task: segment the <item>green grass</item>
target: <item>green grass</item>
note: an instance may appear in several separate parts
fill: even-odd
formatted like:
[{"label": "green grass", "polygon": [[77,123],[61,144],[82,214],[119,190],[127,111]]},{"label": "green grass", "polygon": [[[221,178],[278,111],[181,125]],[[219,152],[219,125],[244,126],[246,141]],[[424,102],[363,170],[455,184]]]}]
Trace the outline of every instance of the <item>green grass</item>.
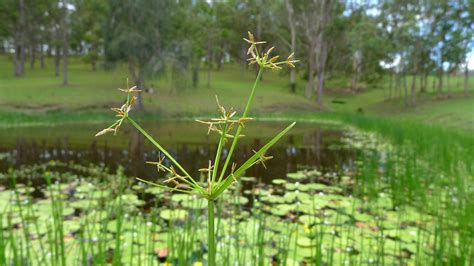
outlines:
[{"label": "green grass", "polygon": [[474,101],[472,97],[463,97],[463,95],[458,94],[455,98],[446,100],[428,99],[424,100],[417,108],[399,109],[398,116],[404,118],[416,120],[416,121],[431,124],[435,124],[453,128],[463,129],[469,131],[474,131]]},{"label": "green grass", "polygon": [[[120,105],[124,98],[115,88],[124,87],[128,69],[123,65],[111,70],[103,70],[91,71],[90,66],[77,58],[72,58],[69,71],[70,85],[66,87],[61,85],[63,79],[54,77],[54,68],[52,60],[47,60],[46,69],[40,69],[38,63],[34,70],[27,69],[25,78],[14,78],[11,60],[5,56],[0,56],[0,124],[9,126],[21,124],[44,124],[61,123],[73,121],[88,122],[106,121],[109,107]],[[385,100],[388,93],[386,86],[388,81],[375,85],[364,85],[367,89],[354,95],[346,93],[343,88],[348,87],[348,79],[341,78],[328,81],[328,87],[324,99],[324,110],[337,113],[355,113],[360,108],[364,113],[388,117],[399,117],[429,124],[436,124],[453,128],[472,131],[474,120],[474,100],[472,96],[474,85],[474,78],[470,78],[470,96],[463,96],[463,77],[450,77],[450,98],[440,99],[432,86],[433,77],[428,80],[428,93],[418,95],[417,107],[404,107],[403,98]],[[220,102],[227,107],[233,107],[238,111],[243,111],[243,106],[239,99],[246,97],[251,88],[256,72],[236,65],[224,65],[222,71],[211,71],[211,86],[207,87],[207,72],[202,71],[200,75],[200,85],[194,89],[189,81],[181,82],[187,78],[181,78],[179,84],[171,79],[171,74],[148,79],[147,85],[155,89],[152,93],[146,93],[143,98],[147,114],[141,116],[152,118],[203,117],[216,111],[215,95],[218,95]],[[290,94],[288,86],[288,77],[284,72],[278,73],[266,72],[255,100],[254,116],[281,118],[290,117],[295,113],[307,113],[308,117],[320,110],[313,99],[309,100],[303,96],[305,84],[303,79],[298,79],[297,94]],[[444,88],[445,97],[448,93],[448,89]]]},{"label": "green grass", "polygon": [[[116,88],[124,88],[128,74],[123,66],[110,71],[99,70],[93,73],[88,65],[82,63],[79,59],[73,58],[71,64],[69,73],[70,85],[66,87],[61,85],[63,79],[54,77],[54,71],[52,63],[48,61],[47,68],[43,70],[38,69],[27,71],[25,78],[15,78],[11,73],[11,62],[4,57],[0,57],[0,95],[1,93],[0,104],[4,109],[11,109],[32,112],[48,110],[105,110],[122,102],[123,96]],[[216,110],[215,94],[219,96],[221,103],[239,110],[243,109],[241,99],[247,96],[252,86],[255,75],[254,71],[242,70],[238,66],[226,65],[222,71],[213,71],[211,75],[211,87],[207,86],[207,73],[202,72],[200,85],[196,88],[186,85],[186,89],[182,89],[168,76],[148,80],[147,85],[155,89],[152,93],[145,93],[144,98],[144,106],[149,111],[161,113],[168,116],[184,116],[210,112]],[[299,109],[316,110],[316,104],[300,95],[291,95],[286,87],[286,78],[276,73],[267,72],[259,89],[259,94],[255,100],[258,110],[264,112],[271,112],[275,110],[286,110]]]},{"label": "green grass", "polygon": [[[403,96],[388,99],[388,92],[387,85],[382,83],[355,95],[330,93],[326,98],[326,106],[331,110],[335,112],[350,113],[356,112],[360,108],[363,112],[368,114],[386,117],[395,117],[414,120],[414,121],[434,125],[441,125],[447,127],[471,131],[474,131],[474,78],[470,76],[468,96],[464,94],[464,77],[451,77],[450,88],[444,88],[441,95],[437,92],[437,88],[433,90],[432,85],[434,77],[429,77],[427,92],[422,94],[418,93],[416,106],[405,106]],[[411,84],[410,77],[408,83]],[[411,100],[411,94],[408,99]]]}]

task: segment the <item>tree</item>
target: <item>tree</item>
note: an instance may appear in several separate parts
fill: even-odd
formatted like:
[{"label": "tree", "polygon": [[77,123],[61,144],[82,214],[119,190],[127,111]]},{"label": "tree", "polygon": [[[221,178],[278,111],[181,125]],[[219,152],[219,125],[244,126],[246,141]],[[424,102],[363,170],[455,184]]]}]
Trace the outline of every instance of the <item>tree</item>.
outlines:
[{"label": "tree", "polygon": [[[295,54],[296,52],[296,45],[297,23],[294,10],[292,1],[290,0],[285,0],[285,4],[288,15],[288,25],[290,33],[290,50],[291,54]],[[290,89],[292,93],[295,93],[296,89],[296,69],[291,67],[290,72]]]},{"label": "tree", "polygon": [[[151,0],[109,0],[109,10],[106,25],[105,48],[106,59],[111,62],[127,62],[130,75],[133,81],[139,89],[144,90],[146,76],[163,69],[164,65],[164,47],[166,38],[169,37],[167,33],[169,23],[168,19],[170,16],[172,1],[168,0],[157,1]],[[142,94],[138,94],[138,108],[143,109]]]},{"label": "tree", "polygon": [[63,67],[62,71],[63,79],[63,85],[68,85],[68,67],[69,45],[69,36],[68,30],[69,32],[68,17],[68,4],[66,0],[62,0],[61,5],[61,14],[62,12],[61,23],[62,42],[63,46],[62,48],[63,62]]},{"label": "tree", "polygon": [[324,86],[326,65],[329,49],[329,27],[332,20],[336,4],[334,0],[313,0],[311,1],[306,1],[301,5],[299,11],[301,22],[302,31],[306,40],[308,67],[308,79],[305,93],[308,98],[311,97],[313,90],[316,90],[317,94],[317,103],[322,106],[322,101]]},{"label": "tree", "polygon": [[91,68],[94,72],[97,67],[97,62],[99,59],[100,54],[103,49],[104,37],[104,28],[107,11],[107,2],[100,0],[74,0],[75,11],[71,17],[71,47],[76,50],[78,54],[83,54],[86,62],[91,64]]},{"label": "tree", "polygon": [[1,28],[4,35],[12,37],[14,49],[13,59],[14,67],[14,74],[16,77],[20,77],[24,76],[25,69],[24,66],[26,58],[26,51],[27,25],[26,10],[28,2],[25,0],[5,0],[0,2],[0,20],[2,25]]}]

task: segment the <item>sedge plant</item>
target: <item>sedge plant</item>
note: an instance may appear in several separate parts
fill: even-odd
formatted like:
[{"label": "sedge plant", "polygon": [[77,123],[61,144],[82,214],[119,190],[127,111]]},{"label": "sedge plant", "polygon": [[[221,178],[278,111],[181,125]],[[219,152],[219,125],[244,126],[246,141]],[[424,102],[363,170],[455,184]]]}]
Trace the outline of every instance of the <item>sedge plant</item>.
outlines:
[{"label": "sedge plant", "polygon": [[[215,266],[216,250],[214,220],[215,222],[215,204],[224,191],[235,182],[239,180],[240,176],[248,169],[257,164],[265,166],[265,162],[273,157],[265,153],[290,130],[295,124],[294,122],[284,129],[243,163],[240,167],[232,161],[235,149],[240,138],[243,137],[242,132],[248,122],[252,120],[249,114],[255,95],[257,86],[264,71],[269,69],[276,71],[281,70],[283,66],[293,67],[297,60],[293,60],[293,53],[284,60],[278,61],[279,55],[271,56],[274,47],[269,48],[266,52],[262,52],[259,47],[266,41],[256,41],[253,35],[249,31],[248,39],[244,38],[248,45],[249,64],[258,66],[258,72],[243,113],[239,118],[232,109],[228,110],[221,105],[216,97],[218,108],[221,116],[204,121],[198,119],[197,122],[205,124],[208,129],[208,134],[212,132],[219,136],[218,147],[214,160],[210,160],[208,166],[199,170],[207,178],[206,182],[200,182],[186,171],[177,160],[175,160],[165,148],[136,122],[129,114],[138,98],[133,94],[141,92],[135,87],[130,88],[127,84],[127,89],[119,89],[127,94],[127,101],[119,108],[112,108],[118,118],[112,125],[97,133],[96,137],[110,132],[116,134],[124,121],[128,122],[142,134],[159,150],[161,155],[156,162],[146,162],[150,164],[156,165],[158,172],[163,172],[167,174],[166,179],[160,184],[137,178],[139,181],[167,190],[197,195],[206,199],[208,203],[208,265]],[[165,158],[171,162],[170,166],[164,164]],[[224,148],[229,149],[226,157],[223,152]]]}]

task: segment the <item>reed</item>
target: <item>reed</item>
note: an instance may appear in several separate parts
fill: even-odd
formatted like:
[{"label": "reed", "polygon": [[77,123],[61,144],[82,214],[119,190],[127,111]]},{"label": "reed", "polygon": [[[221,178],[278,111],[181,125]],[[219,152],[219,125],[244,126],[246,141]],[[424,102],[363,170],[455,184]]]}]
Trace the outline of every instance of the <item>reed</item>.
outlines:
[{"label": "reed", "polygon": [[[214,161],[210,159],[207,167],[200,169],[200,171],[207,174],[207,184],[199,184],[198,178],[192,177],[168,151],[160,144],[158,139],[154,138],[128,115],[137,99],[133,94],[142,92],[138,89],[127,85],[127,89],[119,89],[127,94],[127,101],[119,108],[112,108],[119,120],[95,135],[99,136],[111,132],[116,134],[123,122],[127,121],[149,140],[159,151],[162,155],[157,162],[147,162],[156,165],[158,172],[163,172],[168,175],[162,184],[147,181],[139,178],[140,181],[166,190],[197,195],[207,200],[208,248],[208,264],[212,266],[216,265],[215,209],[217,201],[224,191],[236,181],[248,169],[257,164],[265,165],[265,161],[269,160],[273,156],[266,156],[266,152],[294,126],[294,122],[278,134],[246,161],[238,167],[235,163],[231,163],[234,151],[240,138],[243,137],[242,132],[246,124],[252,119],[249,115],[255,96],[257,86],[265,69],[277,71],[282,69],[282,64],[293,68],[295,61],[292,54],[282,61],[278,61],[279,55],[271,56],[274,47],[269,48],[266,52],[260,52],[259,46],[266,43],[265,41],[256,41],[252,33],[248,32],[248,39],[243,39],[250,45],[247,53],[249,65],[257,65],[258,73],[241,117],[236,118],[236,112],[231,109],[227,109],[220,104],[216,96],[217,103],[221,116],[217,118],[212,118],[206,121],[196,120],[208,127],[208,134],[213,131],[219,135],[218,146]],[[231,142],[225,161],[223,157],[224,147]],[[165,159],[171,160],[172,166],[167,166],[163,163]],[[224,165],[219,166],[222,160]]]}]

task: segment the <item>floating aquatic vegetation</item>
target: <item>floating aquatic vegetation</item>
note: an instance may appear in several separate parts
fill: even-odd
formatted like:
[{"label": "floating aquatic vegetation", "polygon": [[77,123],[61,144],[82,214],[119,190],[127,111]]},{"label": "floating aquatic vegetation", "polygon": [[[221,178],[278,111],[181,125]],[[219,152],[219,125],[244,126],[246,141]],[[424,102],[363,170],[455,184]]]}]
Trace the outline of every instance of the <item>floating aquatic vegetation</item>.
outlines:
[{"label": "floating aquatic vegetation", "polygon": [[[259,187],[259,192],[243,197],[238,190],[224,192],[217,208],[219,212],[218,247],[222,252],[217,259],[229,258],[242,264],[284,260],[295,265],[302,262],[312,263],[320,257],[322,262],[335,264],[347,261],[360,264],[368,264],[383,261],[387,263],[412,263],[416,261],[429,262],[429,256],[420,255],[420,248],[427,254],[434,251],[434,216],[411,206],[402,206],[395,210],[390,195],[382,192],[374,199],[357,198],[343,193],[343,189],[337,184],[306,183],[314,177],[321,176],[315,171],[306,171],[307,179],[299,179],[299,185],[307,189],[287,191],[284,187],[291,183],[269,184]],[[139,260],[157,263],[159,250],[168,249],[164,260],[169,262],[180,261],[190,264],[207,261],[206,250],[202,248],[201,236],[206,234],[203,207],[206,201],[187,194],[161,193],[160,199],[146,200],[156,193],[149,188],[136,191],[133,182],[122,188],[109,184],[128,179],[122,173],[108,174],[107,180],[100,178],[84,178],[92,173],[99,173],[100,166],[89,170],[82,169],[84,176],[76,175],[73,183],[68,183],[68,173],[47,172],[45,178],[54,177],[65,182],[36,187],[18,184],[19,191],[0,190],[1,203],[4,211],[0,214],[4,240],[11,244],[10,235],[22,242],[22,249],[30,248],[32,252],[27,260],[48,263],[57,260],[47,257],[48,250],[63,247],[76,246],[86,252],[57,253],[65,257],[65,263],[87,261],[92,258],[96,261],[112,261],[115,254],[120,254],[121,263]],[[30,191],[42,190],[44,197],[32,198],[27,196]],[[51,233],[63,231],[63,244]],[[11,262],[15,255],[6,252],[5,258]],[[24,239],[24,229],[29,231],[28,245]],[[27,261],[26,257],[16,256],[17,261]],[[21,193],[25,197],[23,201],[15,201]],[[69,165],[75,170],[82,166]],[[58,222],[51,223],[53,215]],[[184,232],[192,233],[188,239]],[[116,210],[121,205],[122,211]]]}]

